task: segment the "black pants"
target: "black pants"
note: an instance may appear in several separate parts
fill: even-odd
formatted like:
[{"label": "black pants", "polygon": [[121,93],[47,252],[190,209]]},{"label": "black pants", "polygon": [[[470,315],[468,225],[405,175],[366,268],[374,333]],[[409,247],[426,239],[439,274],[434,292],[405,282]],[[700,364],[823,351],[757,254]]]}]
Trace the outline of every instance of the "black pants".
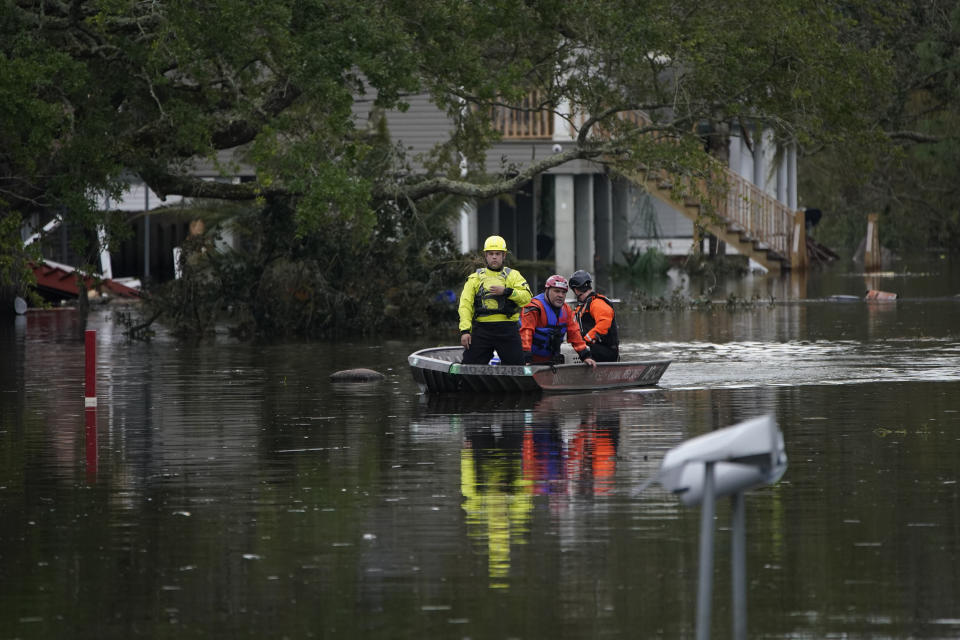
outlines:
[{"label": "black pants", "polygon": [[589,347],[593,358],[598,362],[615,362],[619,361],[619,350],[602,344],[595,343]]},{"label": "black pants", "polygon": [[518,324],[512,321],[505,322],[474,322],[471,333],[471,346],[464,351],[462,364],[488,364],[495,348],[503,365],[523,365],[522,345],[520,340]]}]

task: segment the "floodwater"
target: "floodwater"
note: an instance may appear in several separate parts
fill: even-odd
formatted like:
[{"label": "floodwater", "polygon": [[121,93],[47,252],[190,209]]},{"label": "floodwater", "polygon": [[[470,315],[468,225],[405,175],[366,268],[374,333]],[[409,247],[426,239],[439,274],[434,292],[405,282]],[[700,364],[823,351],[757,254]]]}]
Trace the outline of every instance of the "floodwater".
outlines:
[{"label": "floodwater", "polygon": [[[784,434],[790,464],[781,482],[746,494],[749,638],[957,638],[960,634],[960,271],[945,262],[868,277],[837,271],[788,279],[758,277],[711,286],[715,298],[760,296],[751,306],[674,311],[620,312],[626,357],[667,356],[673,361],[657,388],[550,396],[432,396],[419,393],[405,365],[408,352],[446,340],[246,345],[221,338],[212,344],[183,345],[161,335],[151,343],[127,344],[107,312],[94,312],[86,328],[98,330],[98,406],[94,422],[85,420],[83,329],[69,311],[32,312],[0,333],[0,638],[678,638],[694,636],[700,514],[657,485],[639,491],[670,448],[691,437],[763,414],[773,414]],[[712,636],[731,637],[729,504],[720,500],[716,520]],[[362,365],[387,374],[381,383],[330,384],[330,372]],[[867,288],[899,292],[898,301],[869,303],[830,296],[861,295]]]}]

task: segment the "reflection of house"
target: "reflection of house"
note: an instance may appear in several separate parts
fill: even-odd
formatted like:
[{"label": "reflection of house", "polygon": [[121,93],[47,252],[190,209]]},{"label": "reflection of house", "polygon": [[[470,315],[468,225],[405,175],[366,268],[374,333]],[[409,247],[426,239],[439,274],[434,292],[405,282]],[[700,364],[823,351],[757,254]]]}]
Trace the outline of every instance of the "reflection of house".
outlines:
[{"label": "reflection of house", "polygon": [[[477,204],[463,214],[458,231],[463,251],[476,249],[484,236],[494,233],[504,236],[517,259],[553,260],[559,273],[570,273],[577,268],[599,269],[623,259],[623,252],[656,246],[669,255],[689,253],[699,208],[671,198],[669,177],[654,175],[632,181],[610,175],[602,165],[580,159],[552,169],[509,198],[498,198]],[[769,136],[752,133],[743,138],[737,129],[729,140],[729,197],[718,205],[729,223],[706,228],[736,250],[746,253],[768,268],[779,269],[783,261],[767,259],[767,248],[776,249],[782,258],[788,259],[791,225],[797,205],[796,153],[792,148],[777,153]],[[487,152],[486,172],[500,173],[525,166],[574,144],[574,133],[565,119],[504,108],[495,120],[503,138]],[[447,134],[453,124],[424,95],[408,98],[409,110],[386,114],[390,134],[414,156],[426,153]],[[742,230],[751,230],[748,241],[741,240]],[[760,251],[753,251],[758,239]]]}]

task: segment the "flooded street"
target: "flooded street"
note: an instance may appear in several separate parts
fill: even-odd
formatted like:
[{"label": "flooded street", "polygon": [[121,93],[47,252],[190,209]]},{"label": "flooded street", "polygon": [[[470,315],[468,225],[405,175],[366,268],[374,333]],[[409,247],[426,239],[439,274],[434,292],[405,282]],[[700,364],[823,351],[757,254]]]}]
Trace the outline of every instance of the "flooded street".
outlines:
[{"label": "flooded street", "polygon": [[[151,343],[127,343],[107,311],[94,312],[86,328],[98,330],[98,407],[95,428],[85,428],[83,329],[70,311],[31,312],[0,332],[0,638],[244,637],[257,638],[693,638],[696,609],[699,514],[658,485],[638,490],[657,470],[666,451],[691,437],[769,412],[784,433],[790,467],[779,484],[746,494],[749,638],[957,638],[960,629],[960,269],[943,264],[875,276],[829,272],[792,280],[757,276],[719,286],[711,297],[760,298],[743,307],[641,312],[619,309],[624,359],[664,356],[673,361],[656,388],[557,395],[421,395],[408,370],[406,356],[419,348],[455,342],[454,334],[429,340],[238,344],[223,336],[211,344],[186,345],[161,335]],[[718,502],[712,632],[715,638],[731,637],[729,502]],[[332,384],[330,372],[364,366],[387,374],[380,383]],[[868,289],[900,292],[894,303],[839,299]]]}]

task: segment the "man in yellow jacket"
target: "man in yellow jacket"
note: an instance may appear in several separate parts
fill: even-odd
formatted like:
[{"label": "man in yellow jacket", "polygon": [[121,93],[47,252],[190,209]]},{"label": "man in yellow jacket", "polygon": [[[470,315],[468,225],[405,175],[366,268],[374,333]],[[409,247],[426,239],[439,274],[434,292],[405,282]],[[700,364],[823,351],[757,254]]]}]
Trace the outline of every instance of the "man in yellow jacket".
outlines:
[{"label": "man in yellow jacket", "polygon": [[507,248],[505,240],[499,236],[491,236],[486,239],[483,249],[486,267],[479,269],[468,277],[461,294],[459,304],[461,343],[465,350],[462,360],[463,364],[487,364],[496,349],[502,365],[523,365],[523,355],[518,324],[520,310],[529,303],[532,297],[528,284],[519,272],[503,265]]}]

